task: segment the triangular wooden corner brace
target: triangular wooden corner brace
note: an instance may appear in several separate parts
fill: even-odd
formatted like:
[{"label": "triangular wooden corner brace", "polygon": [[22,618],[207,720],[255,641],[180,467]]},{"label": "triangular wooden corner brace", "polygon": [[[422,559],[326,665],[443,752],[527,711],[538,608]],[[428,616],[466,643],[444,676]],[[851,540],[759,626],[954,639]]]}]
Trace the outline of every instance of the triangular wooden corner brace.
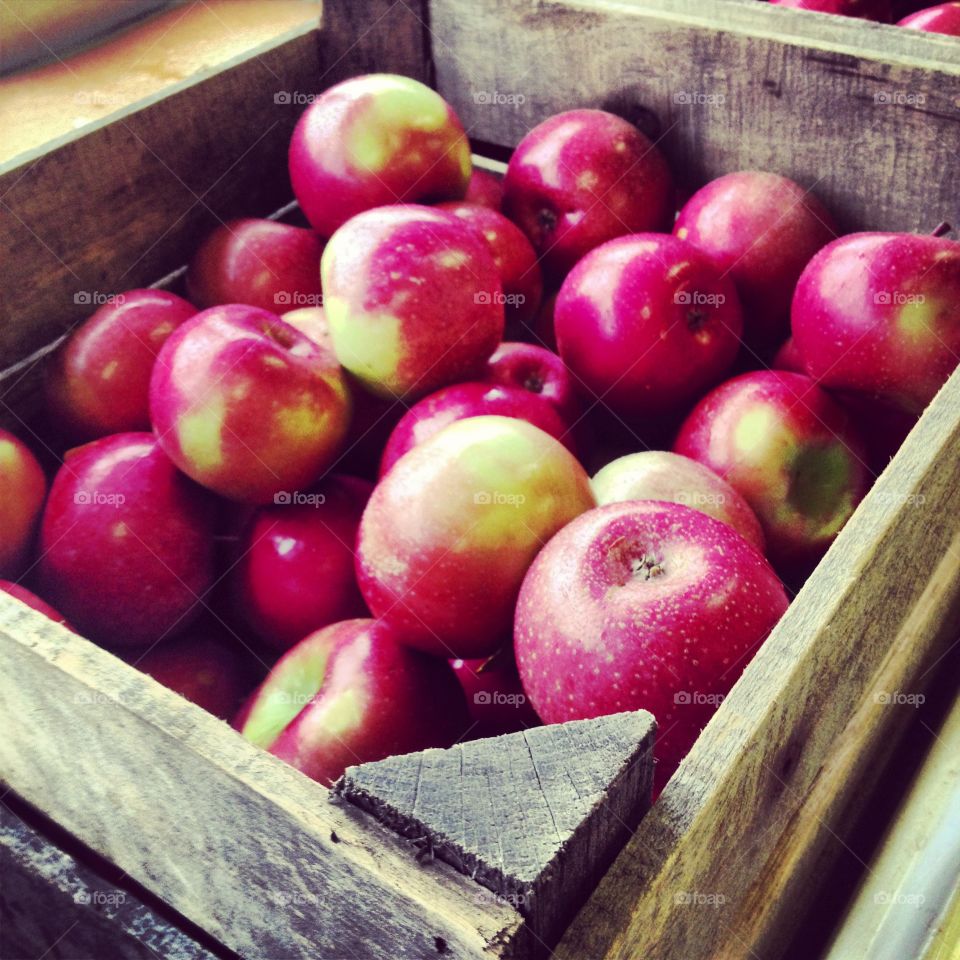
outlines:
[{"label": "triangular wooden corner brace", "polygon": [[618,852],[650,804],[656,722],[649,712],[637,711],[534,728],[522,732],[462,743],[446,750],[432,749],[348,768],[333,788],[335,794],[354,804],[403,837],[421,842],[421,849],[445,861],[518,909],[538,943],[552,945]]}]

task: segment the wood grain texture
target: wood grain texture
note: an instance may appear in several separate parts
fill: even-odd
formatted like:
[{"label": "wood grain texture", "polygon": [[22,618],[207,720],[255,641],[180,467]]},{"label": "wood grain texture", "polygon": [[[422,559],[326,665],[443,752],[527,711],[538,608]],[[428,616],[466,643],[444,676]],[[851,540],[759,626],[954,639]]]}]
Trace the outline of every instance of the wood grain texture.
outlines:
[{"label": "wood grain texture", "polygon": [[915,31],[780,8],[750,0],[644,0],[640,2],[547,0],[534,5],[516,0],[434,0],[431,22],[438,89],[453,103],[473,139],[512,147],[534,125],[557,111],[580,107],[607,108],[637,123],[662,148],[685,189],[693,189],[726,172],[754,168],[782,173],[813,189],[835,214],[844,229],[930,230],[942,220],[958,221],[960,206],[953,179],[943,173],[955,168],[960,150],[960,46],[944,37],[914,36]]},{"label": "wood grain texture", "polygon": [[320,62],[320,87],[325,88],[344,79],[366,73],[399,73],[427,83],[432,83],[432,66],[430,60],[430,3],[426,0],[368,0],[362,3],[351,0],[324,0],[321,32],[318,39]]},{"label": "wood grain texture", "polygon": [[349,768],[333,790],[407,839],[417,840],[424,852],[443,860],[519,910],[526,919],[536,946],[552,945],[649,807],[653,772],[653,745],[656,723],[648,712],[638,711],[583,721],[574,721],[461,744],[447,750],[431,750]]},{"label": "wood grain texture", "polygon": [[477,901],[475,884],[443,863],[417,867],[407,844],[360,812],[329,802],[330,792],[248,743],[229,727],[104,651],[5,595],[0,600],[0,675],[11,678],[0,701],[0,780],[216,940],[251,960],[291,958],[430,958],[447,952],[458,958],[491,958],[507,951],[523,920],[508,904]]},{"label": "wood grain texture", "polygon": [[93,960],[104,957],[119,960],[214,960],[214,955],[182,931],[172,925],[127,890],[117,886],[52,843],[5,805],[0,803],[0,874],[3,878],[0,902],[0,956],[7,960],[36,960],[39,956],[55,960]]},{"label": "wood grain texture", "polygon": [[0,370],[21,360],[91,313],[105,296],[149,283],[179,266],[205,233],[233,215],[265,215],[290,199],[286,160],[290,133],[304,105],[294,96],[315,92],[317,72],[316,30],[299,30],[137,104],[0,167],[0,248],[4,256],[4,282],[0,302]]},{"label": "wood grain texture", "polygon": [[740,679],[559,946],[557,958],[591,957],[699,960],[778,956],[842,838],[847,816],[867,793],[872,769],[911,714],[901,697],[920,692],[946,648],[955,641],[960,620],[960,370],[942,390]]}]

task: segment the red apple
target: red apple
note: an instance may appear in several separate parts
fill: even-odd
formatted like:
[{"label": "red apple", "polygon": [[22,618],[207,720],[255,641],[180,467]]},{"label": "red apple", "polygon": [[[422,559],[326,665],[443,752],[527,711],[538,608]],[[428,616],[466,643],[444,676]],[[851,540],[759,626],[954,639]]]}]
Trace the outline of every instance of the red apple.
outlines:
[{"label": "red apple", "polygon": [[197,313],[196,307],[168,291],[138,288],[116,296],[78,327],[52,357],[47,367],[45,384],[47,408],[53,424],[72,439],[85,440],[120,432],[149,430],[150,426],[148,398],[150,375],[158,352],[174,330]]},{"label": "red apple", "polygon": [[899,26],[925,31],[955,36],[960,36],[960,3],[952,2],[929,7],[912,14],[898,21]]},{"label": "red apple", "polygon": [[280,659],[237,720],[242,735],[325,785],[331,785],[348,766],[433,747],[449,747],[469,725],[463,692],[449,664],[399,644],[388,625],[380,621],[357,619],[334,624],[309,635]]},{"label": "red apple", "polygon": [[31,591],[17,583],[0,580],[0,591],[9,595],[72,631],[76,632],[72,625],[60,613]]},{"label": "red apple", "polygon": [[839,234],[833,219],[817,198],[793,181],[777,174],[755,171],[743,171],[722,176],[697,191],[681,209],[673,233],[709,254],[721,272],[733,279],[744,313],[745,338],[754,350],[765,352],[789,333],[791,299],[798,278],[813,255]]},{"label": "red apple", "polygon": [[960,243],[941,237],[891,233],[862,233],[846,236],[830,244],[811,260],[798,282],[792,308],[793,337],[808,374],[828,389],[850,391],[878,397],[908,413],[920,414],[952,372],[960,356]]},{"label": "red apple", "polygon": [[552,437],[523,420],[484,415],[454,422],[404,456],[376,487],[361,522],[357,559],[361,590],[371,612],[389,624],[404,643],[449,658],[469,659],[492,654],[509,628],[521,579],[542,544],[574,517],[595,504],[587,476],[572,454]]},{"label": "red apple", "polygon": [[47,490],[46,476],[37,459],[24,443],[7,431],[0,428],[0,578],[8,578],[21,574],[33,549],[37,525]]},{"label": "red apple", "polygon": [[617,236],[665,228],[673,211],[673,184],[669,169],[658,149],[633,125],[615,115],[600,110],[580,109],[560,113],[539,124],[522,139],[511,157],[504,182],[503,211],[525,231],[539,256],[546,275],[557,282],[590,250]]},{"label": "red apple", "polygon": [[360,519],[373,485],[354,477],[334,475],[306,493],[279,497],[277,505],[259,507],[245,526],[239,542],[239,561],[229,572],[231,594],[244,622],[273,650],[284,651],[313,631],[337,621],[363,615],[367,613],[355,579],[354,552]]},{"label": "red apple", "polygon": [[500,212],[481,205],[452,201],[437,205],[442,209],[460,218],[477,230],[486,242],[498,271],[501,282],[506,324],[509,329],[519,330],[532,320],[539,309],[542,297],[541,273],[536,254],[524,233]]},{"label": "red apple", "polygon": [[707,395],[684,421],[673,449],[704,464],[732,485],[754,510],[763,527],[771,560],[783,572],[805,571],[824,553],[865,493],[869,482],[864,446],[847,413],[809,378],[802,374],[768,370],[743,374],[726,382]]},{"label": "red apple", "polygon": [[561,442],[572,452],[576,452],[572,433],[554,406],[544,399],[522,388],[475,382],[468,382],[444,388],[422,399],[412,406],[396,425],[386,445],[381,459],[380,476],[384,476],[402,456],[453,422],[473,417],[488,415],[517,418],[532,424]]},{"label": "red apple", "polygon": [[570,427],[580,419],[582,411],[571,372],[559,356],[551,350],[532,344],[517,342],[503,342],[489,359],[483,380],[490,383],[521,388],[541,397],[553,405]]},{"label": "red apple", "polygon": [[471,722],[465,739],[477,739],[497,736],[530,728],[541,724],[522,688],[510,642],[490,657],[469,660],[453,659],[451,665],[465,693]]},{"label": "red apple", "polygon": [[481,205],[497,211],[501,210],[503,191],[503,182],[501,178],[492,173],[482,169],[474,168],[471,175],[464,198],[466,202]]},{"label": "red apple", "polygon": [[214,564],[213,524],[216,507],[214,498],[176,470],[152,434],[130,433],[109,436],[70,451],[53,482],[41,525],[39,566],[41,593],[86,636],[112,646],[144,646],[185,628],[197,612],[213,582]]},{"label": "red apple", "polygon": [[592,478],[592,487],[599,506],[632,500],[657,500],[677,503],[697,509],[729,525],[762,553],[765,548],[765,541],[759,521],[753,511],[740,494],[709,468],[687,457],[665,451],[649,450],[626,455],[607,464]]},{"label": "red apple", "polygon": [[722,378],[736,358],[742,326],[740,305],[732,281],[724,277],[705,254],[686,242],[668,235],[640,234],[613,240],[588,254],[567,277],[559,293],[554,314],[559,354],[586,391],[629,420],[645,418],[681,409]]},{"label": "red apple", "polygon": [[212,232],[200,246],[190,263],[186,279],[188,297],[202,309],[224,304],[241,303],[277,313],[294,308],[321,305],[319,265],[324,243],[312,230],[264,219],[247,218],[229,221]]},{"label": "red apple", "polygon": [[326,313],[338,361],[370,390],[382,396],[413,399],[447,384],[476,376],[502,338],[504,317],[500,277],[487,245],[465,222],[447,212],[419,205],[402,205],[373,209],[354,218],[332,237],[321,260]]},{"label": "red apple", "polygon": [[771,4],[792,8],[873,20],[884,22],[890,22],[892,15],[892,9],[891,0],[770,0]]},{"label": "red apple", "polygon": [[247,653],[237,639],[215,624],[192,627],[185,635],[162,641],[140,656],[131,658],[132,665],[188,700],[221,719],[230,721],[255,683],[255,673]]},{"label": "red apple", "polygon": [[294,132],[289,150],[289,169],[293,190],[306,217],[321,236],[329,237],[352,216],[375,207],[410,201],[434,202],[464,197],[472,171],[470,147],[462,126],[452,108],[432,89],[408,77],[385,74],[374,74],[347,79],[326,91],[304,112]]},{"label": "red apple", "polygon": [[329,352],[272,313],[242,305],[227,305],[203,311],[175,332],[161,350],[152,375],[150,393],[151,418],[161,446],[177,466],[196,481],[229,498],[245,502],[270,502],[277,493],[307,490],[335,459],[347,431],[350,412],[349,392],[337,362]]},{"label": "red apple", "polygon": [[677,504],[649,501],[632,501],[604,506],[585,513],[558,533],[537,557],[524,580],[515,615],[515,649],[523,687],[543,722],[552,723],[639,709],[649,710],[657,720],[655,790],[662,788],[751,657],[789,605],[783,587],[767,561],[731,527],[699,511]]}]

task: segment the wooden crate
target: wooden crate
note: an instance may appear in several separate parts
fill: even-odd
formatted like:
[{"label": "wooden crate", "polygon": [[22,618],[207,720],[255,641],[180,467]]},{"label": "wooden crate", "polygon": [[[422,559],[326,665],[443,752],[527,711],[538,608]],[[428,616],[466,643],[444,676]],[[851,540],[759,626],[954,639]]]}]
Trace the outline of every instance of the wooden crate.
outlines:
[{"label": "wooden crate", "polygon": [[[264,215],[289,199],[284,152],[300,94],[313,93],[346,76],[373,70],[398,71],[431,82],[455,105],[475,141],[491,151],[512,146],[535,121],[572,106],[601,106],[620,112],[656,136],[682,181],[693,186],[728,170],[756,167],[782,172],[815,189],[848,228],[925,229],[959,216],[952,172],[960,156],[960,45],[945,38],[771,8],[754,0],[649,0],[626,2],[477,0],[330,0],[320,28],[290,36],[81,131],[0,171],[5,288],[0,323],[0,406],[5,424],[24,433],[34,421],[37,363],[61,334],[90,310],[75,295],[145,284],[176,268],[202,232],[227,215]],[[564,959],[777,957],[910,709],[884,705],[882,693],[920,691],[960,624],[960,372],[933,402],[564,935],[555,954]],[[508,957],[530,948],[522,915],[441,862],[421,866],[401,839],[126,664],[9,599],[0,599],[0,662],[7,689],[0,703],[0,776],[9,788],[221,944],[247,957]]]}]

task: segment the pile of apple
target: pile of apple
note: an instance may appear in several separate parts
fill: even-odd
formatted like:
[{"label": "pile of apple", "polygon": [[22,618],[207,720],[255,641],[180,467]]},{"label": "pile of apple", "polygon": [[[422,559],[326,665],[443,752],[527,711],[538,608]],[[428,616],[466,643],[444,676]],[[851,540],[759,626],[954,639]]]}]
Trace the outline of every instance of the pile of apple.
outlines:
[{"label": "pile of apple", "polygon": [[948,2],[930,6],[927,0],[768,0],[772,4],[792,8],[891,23],[907,28],[953,36],[960,36],[960,2]]},{"label": "pile of apple", "polygon": [[953,369],[960,353],[960,245],[942,236],[864,233],[839,238],[830,213],[799,185],[774,173],[733,172],[696,191],[677,216],[672,173],[659,150],[628,122],[600,110],[571,110],[544,121],[519,143],[502,181],[472,168],[469,142],[452,109],[432,90],[408,78],[374,74],[334,86],[305,111],[290,143],[291,184],[310,228],[263,220],[236,220],[208,236],[189,265],[184,297],[152,288],[119,294],[70,334],[46,370],[48,420],[66,450],[49,490],[34,454],[8,433],[0,437],[0,575],[16,580],[5,588],[236,725],[245,737],[328,785],[350,764],[529,726],[646,707],[659,720],[657,783],[663,784],[789,603],[783,582],[799,585],[837,535],[890,453]]}]

